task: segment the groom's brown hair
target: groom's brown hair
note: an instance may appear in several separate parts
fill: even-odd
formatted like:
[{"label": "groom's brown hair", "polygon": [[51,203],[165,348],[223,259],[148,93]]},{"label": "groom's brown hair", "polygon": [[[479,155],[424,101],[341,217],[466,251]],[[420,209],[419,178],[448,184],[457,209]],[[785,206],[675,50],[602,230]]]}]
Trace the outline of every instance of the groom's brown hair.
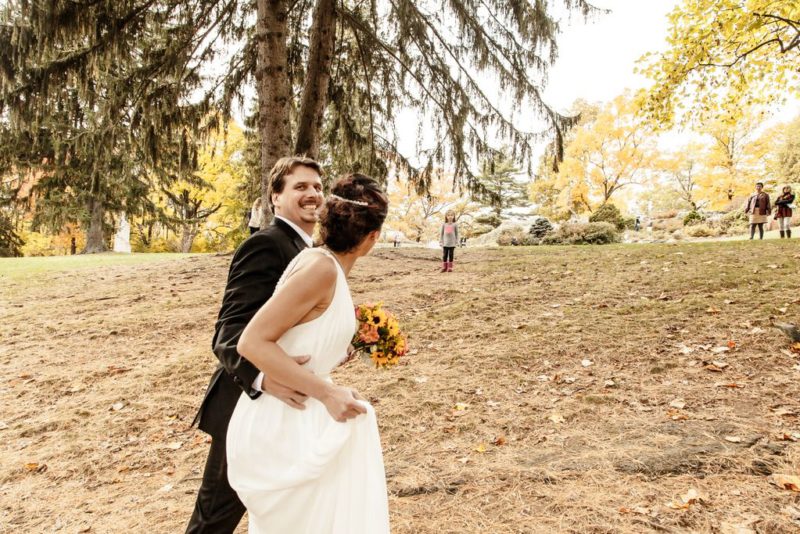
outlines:
[{"label": "groom's brown hair", "polygon": [[274,214],[274,206],[271,198],[273,193],[281,193],[285,185],[285,177],[293,172],[295,167],[300,166],[304,166],[313,169],[321,176],[323,175],[322,167],[318,162],[311,158],[304,156],[292,156],[288,157],[280,158],[274,165],[270,171],[268,185],[267,198],[270,209]]}]

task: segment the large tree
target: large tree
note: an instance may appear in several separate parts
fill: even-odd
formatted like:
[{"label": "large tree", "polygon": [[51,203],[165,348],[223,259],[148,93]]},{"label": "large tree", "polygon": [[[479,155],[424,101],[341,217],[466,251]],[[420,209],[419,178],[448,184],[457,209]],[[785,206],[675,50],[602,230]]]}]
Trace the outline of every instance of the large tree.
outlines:
[{"label": "large tree", "polygon": [[[6,9],[0,41],[0,114],[11,113],[14,124],[33,130],[46,105],[42,95],[77,87],[86,99],[110,77],[128,88],[129,101],[120,103],[131,112],[130,128],[150,163],[157,159],[157,144],[152,137],[184,127],[199,128],[201,112],[215,107],[228,116],[235,101],[243,101],[247,85],[253,81],[258,97],[255,121],[260,139],[260,172],[263,181],[277,157],[300,152],[383,176],[388,170],[387,162],[403,168],[419,191],[427,190],[435,167],[447,162],[461,184],[480,191],[471,166],[493,151],[486,137],[497,134],[522,159],[529,155],[532,142],[548,137],[559,142],[572,119],[558,114],[545,104],[540,93],[549,66],[555,60],[558,25],[553,11],[589,13],[594,9],[584,0],[562,0],[553,3],[525,0],[451,0],[359,2],[352,0],[196,0],[126,0],[84,3],[58,0],[51,2],[22,2]],[[395,118],[403,107],[422,110],[434,126],[429,132],[434,145],[414,161],[397,150]],[[547,121],[543,131],[525,131],[519,123],[530,124],[536,115]],[[18,110],[37,102],[37,117],[18,116]],[[120,109],[103,108],[104,119],[113,119]],[[191,100],[193,113],[178,111]],[[504,100],[512,104],[506,110],[497,103]]]},{"label": "large tree", "polygon": [[480,173],[476,178],[484,192],[481,199],[486,204],[491,207],[497,220],[501,219],[503,210],[527,204],[527,192],[529,180],[521,175],[521,170],[514,162],[507,150],[501,150],[482,162],[480,166]]},{"label": "large tree", "polygon": [[621,190],[635,184],[640,184],[650,178],[650,170],[656,154],[656,137],[641,118],[635,99],[629,94],[624,94],[605,105],[592,121],[583,124],[574,132],[574,136],[566,147],[564,161],[559,170],[552,178],[554,190],[558,191],[557,204],[573,213],[591,212],[605,204]]},{"label": "large tree", "polygon": [[753,104],[782,99],[790,93],[797,95],[800,88],[800,72],[797,67],[800,59],[800,2],[788,0],[683,0],[669,16],[670,25],[668,37],[669,48],[663,53],[644,56],[645,71],[654,81],[645,101],[645,108],[652,119],[663,125],[703,117],[707,111],[736,114],[743,100]]},{"label": "large tree", "polygon": [[137,211],[147,199],[147,193],[155,185],[144,181],[145,167],[162,168],[167,165],[161,152],[172,154],[167,160],[178,168],[190,167],[195,158],[189,135],[199,125],[209,109],[201,104],[181,106],[181,95],[199,84],[197,73],[178,74],[154,67],[176,35],[171,27],[158,34],[149,32],[157,20],[166,23],[179,16],[154,9],[158,4],[152,0],[144,4],[128,1],[79,4],[72,2],[10,2],[0,12],[0,173],[37,173],[42,176],[33,190],[37,198],[34,225],[59,230],[65,223],[80,222],[87,234],[85,253],[105,251],[111,213],[122,210]]}]

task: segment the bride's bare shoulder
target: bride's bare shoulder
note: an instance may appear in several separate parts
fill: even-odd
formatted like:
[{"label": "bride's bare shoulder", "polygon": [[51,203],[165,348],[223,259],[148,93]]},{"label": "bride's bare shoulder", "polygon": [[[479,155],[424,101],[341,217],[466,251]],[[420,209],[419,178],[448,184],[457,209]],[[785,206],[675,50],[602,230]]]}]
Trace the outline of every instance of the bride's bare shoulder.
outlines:
[{"label": "bride's bare shoulder", "polygon": [[329,285],[335,282],[337,274],[335,259],[322,251],[317,249],[311,249],[304,252],[298,262],[297,267],[290,278],[297,278],[302,279],[304,283],[309,283],[318,287]]}]

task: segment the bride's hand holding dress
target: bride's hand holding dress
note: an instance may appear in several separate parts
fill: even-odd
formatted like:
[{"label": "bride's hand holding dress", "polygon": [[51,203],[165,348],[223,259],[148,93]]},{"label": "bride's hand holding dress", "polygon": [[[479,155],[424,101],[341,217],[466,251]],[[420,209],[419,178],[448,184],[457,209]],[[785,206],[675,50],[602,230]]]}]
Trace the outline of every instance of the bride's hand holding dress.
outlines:
[{"label": "bride's hand holding dress", "polygon": [[322,402],[335,420],[341,422],[367,412],[363,405],[349,388],[337,386],[316,376],[305,367],[297,366],[278,344],[278,339],[293,326],[308,323],[320,317],[331,304],[335,291],[338,272],[336,264],[327,258],[315,254],[315,258],[303,258],[274,295],[256,314],[243,332],[237,346],[238,352],[265,372],[270,379],[289,389],[300,392]]}]

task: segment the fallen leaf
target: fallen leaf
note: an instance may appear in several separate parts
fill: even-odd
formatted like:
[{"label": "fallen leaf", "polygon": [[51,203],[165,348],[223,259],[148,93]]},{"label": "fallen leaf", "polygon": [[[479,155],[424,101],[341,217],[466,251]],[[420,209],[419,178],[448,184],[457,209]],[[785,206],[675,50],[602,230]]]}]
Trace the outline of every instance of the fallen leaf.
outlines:
[{"label": "fallen leaf", "polygon": [[183,443],[184,442],[172,442],[168,444],[167,443],[166,448],[173,450],[178,450],[182,447]]},{"label": "fallen leaf", "polygon": [[484,443],[480,443],[474,450],[479,453],[485,453],[486,451],[486,446]]},{"label": "fallen leaf", "polygon": [[716,308],[712,306],[705,310],[707,312],[706,313],[714,315],[718,314],[722,311],[718,308]]},{"label": "fallen leaf", "polygon": [[455,460],[463,464],[465,464],[469,462],[469,457],[462,457]]},{"label": "fallen leaf", "polygon": [[695,350],[685,345],[679,345],[679,352],[682,354],[686,355],[691,354]]},{"label": "fallen leaf", "polygon": [[719,347],[715,347],[710,351],[713,353],[718,354],[728,352],[730,351],[732,347],[726,346],[717,346]]},{"label": "fallen leaf", "polygon": [[800,354],[800,342],[795,342],[790,346],[789,350],[794,353],[799,354]]},{"label": "fallen leaf", "polygon": [[688,415],[687,415],[679,410],[668,410],[667,415],[670,419],[675,421],[682,420],[688,420]]},{"label": "fallen leaf", "polygon": [[681,399],[676,399],[672,401],[671,401],[669,405],[674,408],[679,409],[683,409],[686,405],[686,403]]},{"label": "fallen leaf", "polygon": [[123,402],[117,402],[112,405],[111,408],[114,411],[118,411],[122,409],[125,405]]},{"label": "fallen leaf", "polygon": [[778,267],[778,265],[774,264],[769,264],[767,267],[771,269],[777,269]]},{"label": "fallen leaf", "polygon": [[616,383],[612,380],[607,380],[604,382],[604,386],[607,387],[615,387],[616,385]]},{"label": "fallen leaf", "polygon": [[685,495],[681,496],[679,501],[673,501],[665,505],[673,509],[687,509],[693,504],[700,503],[703,499],[699,495],[699,493],[693,488],[688,490],[688,491]]},{"label": "fallen leaf", "polygon": [[427,376],[420,376],[418,377],[414,377],[414,382],[418,384],[423,384],[427,382],[429,380]]},{"label": "fallen leaf", "polygon": [[736,342],[732,340],[729,340],[727,344],[727,347],[732,350],[736,347]]},{"label": "fallen leaf", "polygon": [[26,463],[24,467],[28,472],[32,472],[41,473],[45,472],[48,468],[46,464],[40,464],[37,462],[32,462],[30,463]]},{"label": "fallen leaf", "polygon": [[734,443],[741,443],[741,438],[736,436],[725,436],[724,439],[729,442]]},{"label": "fallen leaf", "polygon": [[496,446],[502,446],[506,444],[507,443],[506,438],[502,435],[496,437],[492,443]]},{"label": "fallen leaf", "polygon": [[456,403],[454,407],[454,410],[459,411],[463,411],[467,410],[468,406],[467,404],[461,403]]},{"label": "fallen leaf", "polygon": [[778,311],[783,314],[786,314],[788,310],[788,308],[786,307],[780,307],[782,308],[778,308]]},{"label": "fallen leaf", "polygon": [[591,360],[587,359],[583,359],[580,364],[584,367],[588,367],[594,364],[593,363]]},{"label": "fallen leaf", "polygon": [[770,482],[782,489],[790,490],[796,492],[800,492],[800,476],[793,475],[779,474],[774,474],[769,477]]},{"label": "fallen leaf", "polygon": [[167,484],[161,488],[160,489],[159,491],[162,492],[168,492],[172,490],[173,486],[173,484]]},{"label": "fallen leaf", "polygon": [[558,414],[554,414],[548,417],[549,420],[556,424],[560,424],[565,422],[565,418],[562,416]]},{"label": "fallen leaf", "polygon": [[713,361],[704,365],[704,369],[714,372],[721,372],[728,367],[728,363],[717,361]]}]

